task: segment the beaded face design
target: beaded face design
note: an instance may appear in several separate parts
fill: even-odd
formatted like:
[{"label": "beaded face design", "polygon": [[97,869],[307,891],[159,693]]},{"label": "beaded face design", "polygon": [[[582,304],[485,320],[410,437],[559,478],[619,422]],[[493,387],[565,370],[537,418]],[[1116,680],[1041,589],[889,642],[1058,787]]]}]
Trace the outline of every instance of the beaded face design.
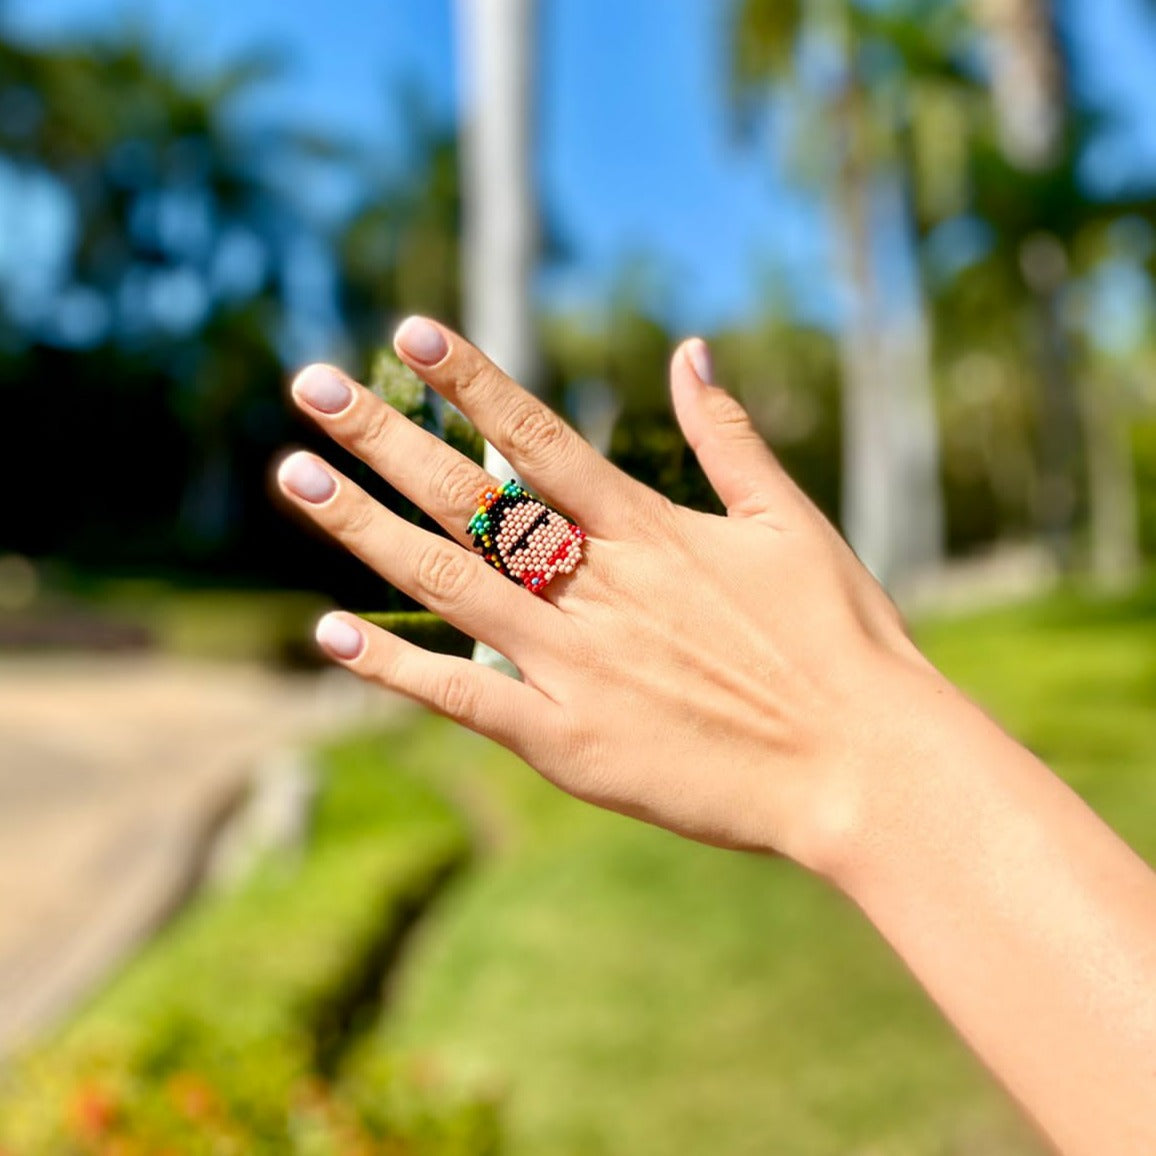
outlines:
[{"label": "beaded face design", "polygon": [[496,569],[535,594],[543,593],[547,584],[557,575],[573,572],[581,558],[582,542],[586,535],[579,527],[569,522],[557,511],[538,500],[512,479],[500,487],[489,487],[479,495],[478,506],[467,527],[473,538],[473,544]]}]

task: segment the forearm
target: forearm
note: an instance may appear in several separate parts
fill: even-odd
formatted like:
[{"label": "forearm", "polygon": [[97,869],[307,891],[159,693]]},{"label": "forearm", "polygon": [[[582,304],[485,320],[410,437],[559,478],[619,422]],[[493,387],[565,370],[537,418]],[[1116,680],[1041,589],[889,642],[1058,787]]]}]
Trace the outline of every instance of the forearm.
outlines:
[{"label": "forearm", "polygon": [[834,875],[837,882],[884,935],[966,1040],[1064,1153],[1094,1155],[1156,1152],[1156,875],[1059,779],[946,684],[933,679],[925,685],[920,722],[907,736],[895,764],[870,777]]}]

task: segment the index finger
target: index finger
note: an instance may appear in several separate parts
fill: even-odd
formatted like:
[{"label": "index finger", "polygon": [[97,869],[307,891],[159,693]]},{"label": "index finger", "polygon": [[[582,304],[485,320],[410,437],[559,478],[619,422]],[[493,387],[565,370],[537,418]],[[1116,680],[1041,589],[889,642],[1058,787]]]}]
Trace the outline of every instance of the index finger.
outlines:
[{"label": "index finger", "polygon": [[513,380],[463,337],[424,317],[411,317],[401,324],[394,339],[397,353],[422,379],[469,417],[482,434],[548,502],[568,512],[591,533],[608,537],[649,519],[661,501],[659,495],[613,466],[555,412]]}]

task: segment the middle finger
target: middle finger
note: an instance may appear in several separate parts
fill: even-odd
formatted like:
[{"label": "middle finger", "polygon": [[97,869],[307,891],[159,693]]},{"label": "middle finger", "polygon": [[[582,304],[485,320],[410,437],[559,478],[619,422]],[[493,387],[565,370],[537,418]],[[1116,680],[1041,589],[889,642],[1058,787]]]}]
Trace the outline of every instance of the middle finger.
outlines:
[{"label": "middle finger", "polygon": [[522,669],[520,659],[561,638],[566,619],[551,602],[528,594],[500,575],[479,556],[404,519],[373,500],[367,492],[310,453],[300,451],[284,459],[277,473],[281,491],[315,522],[382,577],[464,631],[502,653]]}]

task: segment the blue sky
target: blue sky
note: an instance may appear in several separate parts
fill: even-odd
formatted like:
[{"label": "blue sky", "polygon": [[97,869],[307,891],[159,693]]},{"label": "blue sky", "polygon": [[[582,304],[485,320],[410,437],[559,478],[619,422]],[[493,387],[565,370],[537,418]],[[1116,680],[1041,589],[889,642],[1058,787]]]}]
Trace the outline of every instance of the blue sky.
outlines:
[{"label": "blue sky", "polygon": [[[789,272],[802,293],[824,294],[824,232],[814,196],[785,186],[766,148],[739,149],[729,142],[725,113],[724,4],[719,0],[544,0],[540,92],[543,191],[580,257],[575,269],[551,285],[555,295],[595,299],[626,260],[648,254],[673,285],[673,322],[683,330],[705,329],[756,309],[763,272],[772,264]],[[373,141],[387,140],[398,131],[387,119],[387,85],[414,78],[448,117],[457,103],[451,0],[88,0],[6,0],[3,23],[22,35],[51,37],[142,16],[183,52],[210,62],[253,47],[283,48],[291,64],[285,79],[270,86],[254,114],[290,117]],[[1082,83],[1122,113],[1123,129],[1094,158],[1098,176],[1109,184],[1134,172],[1156,172],[1156,26],[1142,12],[1145,0],[1070,0]]]}]

